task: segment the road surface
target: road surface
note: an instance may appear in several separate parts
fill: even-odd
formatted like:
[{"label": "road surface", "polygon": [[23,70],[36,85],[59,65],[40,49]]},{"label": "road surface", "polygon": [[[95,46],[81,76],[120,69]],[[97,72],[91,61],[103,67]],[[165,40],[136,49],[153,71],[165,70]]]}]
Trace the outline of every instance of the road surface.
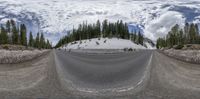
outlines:
[{"label": "road surface", "polygon": [[199,64],[193,64],[180,61],[166,56],[156,51],[147,51],[143,50],[139,51],[124,53],[102,54],[91,54],[76,52],[71,52],[71,53],[60,50],[54,50],[48,54],[28,62],[16,64],[0,64],[0,99],[20,99],[24,98],[31,99],[77,99],[200,99],[200,69]]},{"label": "road surface", "polygon": [[150,65],[150,63],[152,56],[152,51],[141,51],[125,53],[105,54],[96,54],[78,53],[70,52],[61,50],[61,51],[58,50],[54,53],[56,53],[57,62],[58,62],[61,69],[63,70],[58,72],[63,72],[64,78],[62,79],[65,79],[73,84],[74,88],[79,90],[80,91],[88,91],[93,92],[110,91],[117,92],[130,90],[133,89],[143,82],[146,76],[148,70],[147,70]]}]

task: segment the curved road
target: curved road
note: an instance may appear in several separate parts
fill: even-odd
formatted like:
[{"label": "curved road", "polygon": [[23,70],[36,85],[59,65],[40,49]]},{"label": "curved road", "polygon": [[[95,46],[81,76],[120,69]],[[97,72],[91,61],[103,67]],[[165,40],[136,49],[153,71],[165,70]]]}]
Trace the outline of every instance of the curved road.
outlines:
[{"label": "curved road", "polygon": [[11,99],[16,98],[18,99],[25,98],[58,99],[56,98],[65,99],[200,99],[200,69],[199,64],[193,64],[184,62],[171,58],[160,53],[156,51],[147,51],[143,50],[139,51],[123,53],[103,54],[92,54],[76,52],[68,52],[60,50],[54,50],[47,55],[40,57],[37,59],[23,63],[15,64],[0,64],[0,99]]},{"label": "curved road", "polygon": [[120,91],[119,89],[123,90],[125,91],[135,87],[142,83],[145,78],[146,75],[145,75],[148,69],[151,59],[152,55],[152,51],[140,51],[127,53],[107,54],[93,54],[69,52],[61,50],[57,50],[55,51],[56,55],[56,59],[59,64],[59,68],[61,68],[62,72],[62,77],[64,77],[65,81],[69,81],[76,89],[85,90],[101,91],[104,90]]}]

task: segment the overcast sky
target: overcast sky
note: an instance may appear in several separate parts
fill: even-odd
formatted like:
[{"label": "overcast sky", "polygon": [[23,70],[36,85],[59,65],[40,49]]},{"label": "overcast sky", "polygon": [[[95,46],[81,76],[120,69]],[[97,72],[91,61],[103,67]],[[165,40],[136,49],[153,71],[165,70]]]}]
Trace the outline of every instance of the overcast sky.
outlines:
[{"label": "overcast sky", "polygon": [[[185,21],[191,21],[198,22],[200,13],[199,9],[200,5],[199,0],[138,0],[0,0],[0,17],[1,21],[5,21],[8,17],[11,18],[16,18],[16,20],[22,21],[26,23],[30,23],[29,26],[34,26],[34,30],[40,29],[49,39],[55,43],[57,42],[59,38],[66,34],[66,31],[72,29],[72,27],[77,25],[87,20],[88,23],[92,23],[99,19],[102,20],[107,19],[111,21],[122,20],[131,24],[137,24],[143,26],[145,36],[155,41],[159,37],[164,36],[173,25],[178,24],[183,25]],[[39,24],[39,27],[36,25]]]}]

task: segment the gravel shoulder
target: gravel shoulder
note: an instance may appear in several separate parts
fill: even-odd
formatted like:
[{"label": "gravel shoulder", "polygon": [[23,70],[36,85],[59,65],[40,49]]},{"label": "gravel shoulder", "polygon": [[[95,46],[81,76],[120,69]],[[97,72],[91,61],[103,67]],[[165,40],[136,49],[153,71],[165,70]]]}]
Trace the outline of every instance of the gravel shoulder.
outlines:
[{"label": "gravel shoulder", "polygon": [[152,67],[150,77],[150,81],[149,79],[148,84],[144,90],[136,94],[137,98],[138,99],[199,99],[200,97],[200,79],[199,81],[200,75],[200,69],[199,65],[195,64],[188,63],[171,58],[162,54],[158,52],[155,52],[153,56],[152,63],[151,62]]},{"label": "gravel shoulder", "polygon": [[19,63],[31,60],[38,57],[43,55],[49,52],[49,50],[0,50],[0,64],[12,64]]},{"label": "gravel shoulder", "polygon": [[[14,64],[0,64],[0,91],[0,99],[73,99],[71,94],[72,93],[68,91],[63,89],[60,83],[58,78],[54,60],[54,55],[52,51],[51,52],[35,59],[26,62]],[[75,97],[81,97],[79,96],[72,96]]]},{"label": "gravel shoulder", "polygon": [[171,49],[167,50],[161,51],[160,52],[165,54],[166,55],[177,59],[180,60],[187,62],[198,64],[200,64],[200,50],[178,50]]}]

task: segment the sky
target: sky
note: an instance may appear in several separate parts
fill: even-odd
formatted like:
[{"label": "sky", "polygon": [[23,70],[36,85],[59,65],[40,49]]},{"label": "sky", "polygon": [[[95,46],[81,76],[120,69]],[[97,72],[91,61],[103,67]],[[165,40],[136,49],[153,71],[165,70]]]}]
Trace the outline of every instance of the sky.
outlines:
[{"label": "sky", "polygon": [[20,22],[25,23],[29,26],[31,31],[35,34],[39,31],[45,33],[45,36],[52,41],[54,46],[60,38],[65,35],[67,31],[72,29],[72,28],[77,26],[84,21],[86,21],[89,23],[95,23],[98,19],[101,20],[107,19],[112,22],[113,21],[122,20],[128,23],[132,26],[136,26],[141,28],[144,32],[144,35],[154,41],[159,37],[164,37],[173,25],[177,24],[184,25],[185,21],[194,22],[198,23],[200,16],[200,0],[0,0],[0,21],[3,22],[8,19],[13,18]]}]

